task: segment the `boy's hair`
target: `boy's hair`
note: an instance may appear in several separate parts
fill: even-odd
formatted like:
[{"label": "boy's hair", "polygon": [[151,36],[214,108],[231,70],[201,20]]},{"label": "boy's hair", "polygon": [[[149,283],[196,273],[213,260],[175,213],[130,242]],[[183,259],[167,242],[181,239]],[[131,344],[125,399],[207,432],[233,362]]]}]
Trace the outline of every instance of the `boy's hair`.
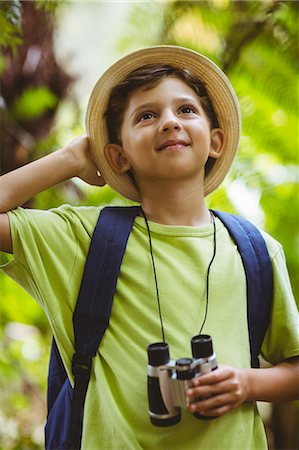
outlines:
[{"label": "boy's hair", "polygon": [[110,143],[121,143],[120,138],[120,130],[124,116],[125,109],[133,92],[140,88],[151,89],[157,86],[161,80],[169,76],[175,77],[181,80],[191,87],[200,99],[201,104],[210,122],[212,128],[218,128],[219,124],[211,101],[204,85],[192,71],[188,69],[178,68],[170,65],[162,64],[147,64],[135,70],[123,81],[114,87],[111,92],[107,109],[105,115]]}]

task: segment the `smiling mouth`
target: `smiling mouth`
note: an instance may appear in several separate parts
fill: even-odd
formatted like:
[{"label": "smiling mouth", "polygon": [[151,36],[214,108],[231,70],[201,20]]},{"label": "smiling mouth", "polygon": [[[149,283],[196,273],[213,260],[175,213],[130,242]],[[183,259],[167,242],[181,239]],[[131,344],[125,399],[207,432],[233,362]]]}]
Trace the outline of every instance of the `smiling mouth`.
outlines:
[{"label": "smiling mouth", "polygon": [[170,150],[178,150],[185,147],[189,145],[188,143],[182,140],[169,140],[161,145],[157,150],[159,151]]}]

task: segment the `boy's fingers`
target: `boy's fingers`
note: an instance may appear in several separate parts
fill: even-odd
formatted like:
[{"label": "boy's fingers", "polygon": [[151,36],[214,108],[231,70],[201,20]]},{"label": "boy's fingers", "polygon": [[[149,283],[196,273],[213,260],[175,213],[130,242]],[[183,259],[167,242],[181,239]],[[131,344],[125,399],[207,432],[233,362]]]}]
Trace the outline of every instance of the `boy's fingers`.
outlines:
[{"label": "boy's fingers", "polygon": [[197,402],[192,403],[189,407],[191,412],[198,412],[203,415],[212,416],[217,416],[222,414],[234,408],[240,404],[236,401],[235,397],[227,393],[226,394],[214,396]]},{"label": "boy's fingers", "polygon": [[186,393],[187,397],[192,401],[194,399],[203,398],[208,397],[212,395],[218,395],[227,392],[227,387],[224,386],[220,384],[218,384],[214,386],[203,386],[201,387],[188,389]]},{"label": "boy's fingers", "polygon": [[97,181],[96,185],[97,184],[100,186],[104,186],[106,183],[105,179],[103,177],[99,171],[98,169],[96,172],[97,177]]},{"label": "boy's fingers", "polygon": [[218,383],[205,385],[192,388],[189,388],[186,392],[187,397],[192,401],[193,399],[204,398],[212,396],[220,395],[226,393],[238,392],[234,383],[227,382],[226,380],[223,381]]},{"label": "boy's fingers", "polygon": [[98,186],[104,186],[106,183],[105,179],[103,177],[98,170],[97,170],[93,167],[88,169],[84,175],[80,176],[81,179],[87,183],[91,185]]},{"label": "boy's fingers", "polygon": [[192,379],[192,383],[194,387],[199,386],[216,384],[221,382],[229,378],[233,375],[233,371],[230,367],[226,366],[222,366],[208,374],[202,375],[199,377]]},{"label": "boy's fingers", "polygon": [[103,187],[106,183],[103,177],[96,177],[90,182],[88,183],[94,185],[98,186]]},{"label": "boy's fingers", "polygon": [[197,412],[203,416],[210,417],[218,417],[228,412],[233,409],[231,405],[225,404],[226,405],[219,406],[209,410],[205,410],[201,407],[199,407],[197,408],[195,404],[194,407],[195,405],[194,409],[189,408],[192,413]]}]

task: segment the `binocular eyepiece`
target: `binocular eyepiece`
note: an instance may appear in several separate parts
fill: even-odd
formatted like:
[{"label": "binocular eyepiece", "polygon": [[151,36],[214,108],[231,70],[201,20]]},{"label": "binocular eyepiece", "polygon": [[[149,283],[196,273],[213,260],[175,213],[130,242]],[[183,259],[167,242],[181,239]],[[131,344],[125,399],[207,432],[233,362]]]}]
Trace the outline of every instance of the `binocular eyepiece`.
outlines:
[{"label": "binocular eyepiece", "polygon": [[[218,367],[215,353],[213,351],[213,346],[211,336],[207,335],[196,335],[191,340],[192,358],[181,358],[175,361],[170,360],[169,348],[167,343],[155,343],[148,346],[148,390],[149,412],[151,423],[156,426],[168,426],[173,425],[179,422],[181,418],[181,407],[186,408],[190,405],[186,397],[185,392],[191,384],[192,378],[197,377],[203,374],[210,372]],[[201,416],[197,413],[193,413],[196,418],[207,419],[208,417]]]}]

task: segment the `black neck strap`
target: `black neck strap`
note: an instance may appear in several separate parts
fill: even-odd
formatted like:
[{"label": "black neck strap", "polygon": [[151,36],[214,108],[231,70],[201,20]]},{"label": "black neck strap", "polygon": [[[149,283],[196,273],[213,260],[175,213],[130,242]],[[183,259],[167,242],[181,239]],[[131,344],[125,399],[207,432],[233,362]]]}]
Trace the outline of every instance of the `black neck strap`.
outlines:
[{"label": "black neck strap", "polygon": [[[162,315],[160,298],[158,284],[157,273],[156,269],[152,243],[151,234],[147,218],[141,206],[140,208],[145,221],[146,226],[148,235],[150,251],[151,258],[153,271],[156,290],[157,301],[160,321],[161,327],[162,339],[165,344],[165,334]],[[204,326],[206,322],[208,312],[209,294],[209,290],[210,286],[209,281],[210,270],[216,255],[216,227],[215,218],[212,212],[210,211],[211,220],[213,224],[213,254],[208,266],[206,277],[206,292],[205,299],[206,297],[205,308],[205,312],[202,324],[200,328],[199,334],[201,334]]]}]

